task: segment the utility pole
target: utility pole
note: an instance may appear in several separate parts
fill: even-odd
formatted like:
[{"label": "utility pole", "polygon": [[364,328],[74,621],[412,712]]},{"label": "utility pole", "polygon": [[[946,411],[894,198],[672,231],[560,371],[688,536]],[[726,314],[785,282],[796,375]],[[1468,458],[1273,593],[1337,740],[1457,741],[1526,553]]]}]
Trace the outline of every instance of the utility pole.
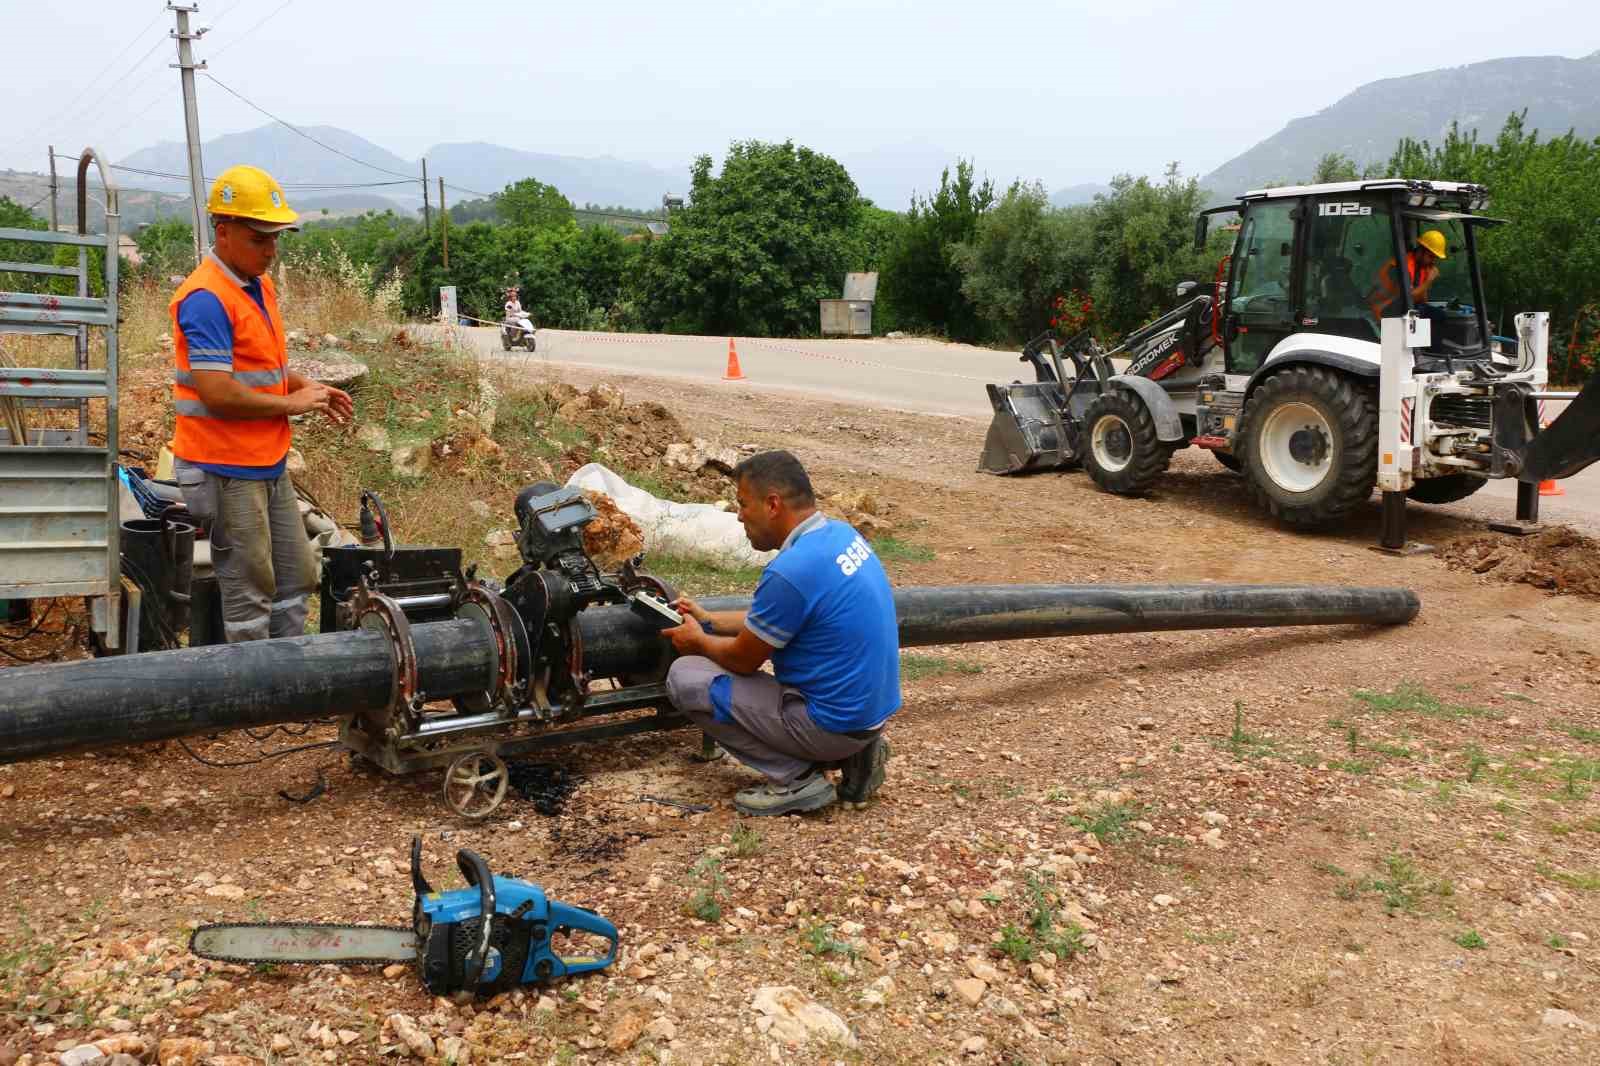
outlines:
[{"label": "utility pole", "polygon": [[422,158],[421,162],[422,180],[422,192],[424,200],[425,232],[431,231],[431,216],[426,159]]},{"label": "utility pole", "polygon": [[57,203],[58,187],[55,155],[52,144],[48,148],[49,152],[50,190],[50,228],[53,233],[58,230],[58,208]]},{"label": "utility pole", "polygon": [[167,8],[176,14],[176,30],[170,34],[177,40],[177,49],[184,105],[195,250],[197,263],[209,249],[211,243],[206,210],[206,198],[195,90],[194,71],[207,69],[204,62],[196,64],[193,59],[191,42],[202,37],[206,30],[202,28],[191,33],[188,16],[198,10],[198,5],[183,6],[168,1]]},{"label": "utility pole", "polygon": [[448,233],[449,229],[448,214],[445,204],[444,182],[441,175],[438,179],[438,189],[440,204],[442,228],[442,244],[443,266],[448,271],[449,263]]}]

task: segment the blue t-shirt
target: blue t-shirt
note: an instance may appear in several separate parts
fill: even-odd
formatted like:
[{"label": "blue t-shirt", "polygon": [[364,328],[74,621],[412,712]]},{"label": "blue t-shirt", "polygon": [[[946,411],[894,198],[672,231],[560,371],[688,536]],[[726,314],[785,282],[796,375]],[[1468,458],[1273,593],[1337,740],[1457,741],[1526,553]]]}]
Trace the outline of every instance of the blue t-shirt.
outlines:
[{"label": "blue t-shirt", "polygon": [[[233,332],[231,322],[219,298],[208,290],[200,289],[190,293],[179,305],[177,315],[178,325],[188,345],[189,364],[192,370],[232,372],[233,363]],[[287,456],[275,464],[266,467],[205,463],[195,463],[191,465],[225,477],[255,480],[275,480],[283,474]],[[265,308],[262,286],[259,278],[251,278],[242,285],[243,290],[253,299],[270,325],[271,321]]]},{"label": "blue t-shirt", "polygon": [[[817,514],[795,529],[796,535],[766,567],[755,591],[745,623],[752,633],[775,649],[772,658],[776,680],[803,693],[812,718],[821,729],[838,734],[877,728],[901,706],[897,617],[891,587],[879,560],[852,525]],[[727,719],[731,682],[719,677],[709,691],[719,718]]]}]

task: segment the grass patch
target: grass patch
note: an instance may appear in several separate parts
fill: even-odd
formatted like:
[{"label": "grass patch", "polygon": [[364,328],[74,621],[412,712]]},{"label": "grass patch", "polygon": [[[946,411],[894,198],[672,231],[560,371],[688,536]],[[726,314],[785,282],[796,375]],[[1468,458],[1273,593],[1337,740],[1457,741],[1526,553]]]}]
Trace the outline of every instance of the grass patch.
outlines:
[{"label": "grass patch", "polygon": [[735,825],[730,835],[730,840],[733,856],[737,858],[745,858],[759,853],[765,844],[762,834],[741,821]]},{"label": "grass patch", "polygon": [[892,536],[885,535],[871,541],[872,548],[882,562],[926,562],[935,559],[935,552],[926,546]]},{"label": "grass patch", "polygon": [[1277,754],[1277,741],[1270,736],[1251,733],[1244,729],[1242,701],[1235,701],[1235,712],[1232,732],[1218,746],[1232,753],[1236,759],[1257,758]]},{"label": "grass patch", "polygon": [[1318,864],[1316,869],[1336,877],[1335,894],[1340,900],[1355,901],[1369,895],[1380,896],[1387,914],[1413,913],[1427,895],[1453,896],[1453,885],[1446,879],[1428,880],[1411,860],[1397,854],[1384,858],[1384,872],[1357,879],[1332,864]]},{"label": "grass patch", "polygon": [[830,924],[820,923],[808,927],[801,934],[802,946],[809,954],[820,957],[830,954],[844,955],[853,961],[857,956],[857,951],[852,945],[835,937],[833,928]]},{"label": "grass patch", "polygon": [[1546,945],[1554,949],[1559,950],[1570,946],[1571,941],[1567,937],[1560,934],[1551,934],[1545,941]]},{"label": "grass patch", "polygon": [[1600,730],[1572,724],[1568,724],[1562,727],[1572,738],[1589,743],[1600,743]]},{"label": "grass patch", "polygon": [[1029,962],[1040,953],[1047,951],[1064,960],[1083,950],[1083,929],[1074,922],[1062,923],[1059,915],[1060,895],[1049,875],[1028,873],[1025,885],[1028,906],[1023,928],[1010,922],[1002,928],[998,950],[1019,962]]},{"label": "grass patch", "polygon": [[1127,838],[1132,832],[1132,823],[1137,819],[1143,808],[1131,803],[1105,804],[1083,815],[1069,815],[1065,820],[1073,827],[1090,834],[1103,843],[1114,843]]},{"label": "grass patch", "polygon": [[721,869],[721,860],[711,856],[702,856],[691,868],[690,874],[695,886],[686,905],[686,911],[689,915],[702,921],[715,922],[721,920],[722,910],[720,899],[726,891],[726,881]]},{"label": "grass patch", "polygon": [[1588,892],[1600,890],[1600,872],[1578,873],[1558,870],[1541,863],[1536,865],[1536,871],[1542,876],[1575,890]]},{"label": "grass patch", "polygon": [[1475,930],[1469,929],[1452,938],[1453,942],[1464,949],[1473,950],[1483,950],[1487,945],[1483,937]]},{"label": "grass patch", "polygon": [[920,680],[928,678],[953,674],[974,675],[983,672],[983,665],[968,660],[956,659],[913,653],[902,653],[900,659],[900,672],[903,680]]},{"label": "grass patch", "polygon": [[643,569],[667,582],[682,592],[696,596],[751,592],[762,574],[762,567],[737,565],[733,566],[722,566],[703,559],[658,552],[646,555]]},{"label": "grass patch", "polygon": [[1357,690],[1352,693],[1354,699],[1376,712],[1386,714],[1407,713],[1448,720],[1458,720],[1473,717],[1493,718],[1498,716],[1492,711],[1485,708],[1444,702],[1421,686],[1413,683],[1403,683],[1391,691],[1381,693],[1368,690]]}]

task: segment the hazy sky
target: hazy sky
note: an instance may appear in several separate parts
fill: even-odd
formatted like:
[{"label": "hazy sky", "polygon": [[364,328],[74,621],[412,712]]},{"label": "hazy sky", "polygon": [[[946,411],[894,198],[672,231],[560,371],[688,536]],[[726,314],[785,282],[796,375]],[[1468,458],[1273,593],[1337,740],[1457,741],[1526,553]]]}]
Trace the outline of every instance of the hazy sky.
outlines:
[{"label": "hazy sky", "polygon": [[[1052,189],[1121,172],[1154,173],[1172,159],[1201,174],[1303,115],[1374,79],[1518,54],[1581,56],[1600,49],[1600,5],[1536,0],[1411,5],[1347,2],[1326,6],[1150,0],[1085,3],[830,1],[726,3],[661,0],[552,5],[504,0],[201,0],[195,24],[215,26],[195,47],[218,79],[293,124],[342,126],[408,158],[439,142],[481,140],[560,155],[611,155],[678,168],[703,151],[717,156],[732,138],[792,139],[838,157],[877,151],[970,156],[997,180],[1036,176]],[[42,170],[47,141],[70,153],[90,142],[114,158],[184,133],[169,14],[160,0],[0,0],[0,92],[8,103],[0,130],[0,166]],[[199,111],[203,137],[253,128],[267,119],[201,78]]]}]

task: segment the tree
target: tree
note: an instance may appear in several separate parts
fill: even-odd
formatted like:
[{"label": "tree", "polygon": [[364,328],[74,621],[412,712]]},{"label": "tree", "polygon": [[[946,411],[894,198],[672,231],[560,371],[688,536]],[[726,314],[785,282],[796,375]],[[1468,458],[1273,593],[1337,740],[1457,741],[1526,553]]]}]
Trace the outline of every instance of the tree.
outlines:
[{"label": "tree", "polygon": [[527,178],[506,186],[504,190],[494,197],[495,206],[500,220],[510,225],[533,229],[565,225],[575,220],[573,204],[554,187],[531,178]]},{"label": "tree", "polygon": [[141,227],[132,235],[140,255],[139,273],[153,279],[164,279],[176,275],[188,275],[195,267],[195,263],[192,225],[189,221],[176,218],[156,220]]},{"label": "tree", "polygon": [[[0,196],[0,228],[43,230],[48,228],[47,222],[22,205],[5,196]],[[50,246],[28,242],[0,241],[0,261],[25,262],[44,262]],[[42,287],[37,283],[45,276],[13,272],[0,272],[0,290],[40,291]]]},{"label": "tree", "polygon": [[1358,180],[1360,174],[1354,161],[1341,153],[1334,152],[1324,154],[1317,163],[1310,181],[1311,184],[1317,184]]},{"label": "tree", "polygon": [[992,181],[975,182],[972,162],[958,159],[953,182],[949,168],[943,170],[938,191],[930,197],[913,197],[901,238],[886,257],[879,288],[880,300],[898,321],[910,327],[941,332],[955,340],[976,340],[981,332],[977,311],[962,290],[962,272],[954,257],[955,246],[973,239],[979,220],[995,201]]},{"label": "tree", "polygon": [[702,155],[691,167],[691,205],[673,215],[670,233],[647,244],[636,291],[644,320],[654,328],[721,335],[740,333],[762,336],[807,334],[817,330],[819,299],[838,296],[849,259],[850,237],[863,208],[855,185],[844,167],[828,156],[794,145],[744,141],[732,143],[719,174],[713,174],[711,157]]},{"label": "tree", "polygon": [[956,245],[953,256],[962,273],[962,293],[974,307],[987,337],[996,340],[1016,341],[1036,336],[1049,326],[1053,297],[1078,284],[1087,270],[1088,213],[1054,209],[1042,184],[1016,182],[995,206],[980,217],[973,239]]}]

